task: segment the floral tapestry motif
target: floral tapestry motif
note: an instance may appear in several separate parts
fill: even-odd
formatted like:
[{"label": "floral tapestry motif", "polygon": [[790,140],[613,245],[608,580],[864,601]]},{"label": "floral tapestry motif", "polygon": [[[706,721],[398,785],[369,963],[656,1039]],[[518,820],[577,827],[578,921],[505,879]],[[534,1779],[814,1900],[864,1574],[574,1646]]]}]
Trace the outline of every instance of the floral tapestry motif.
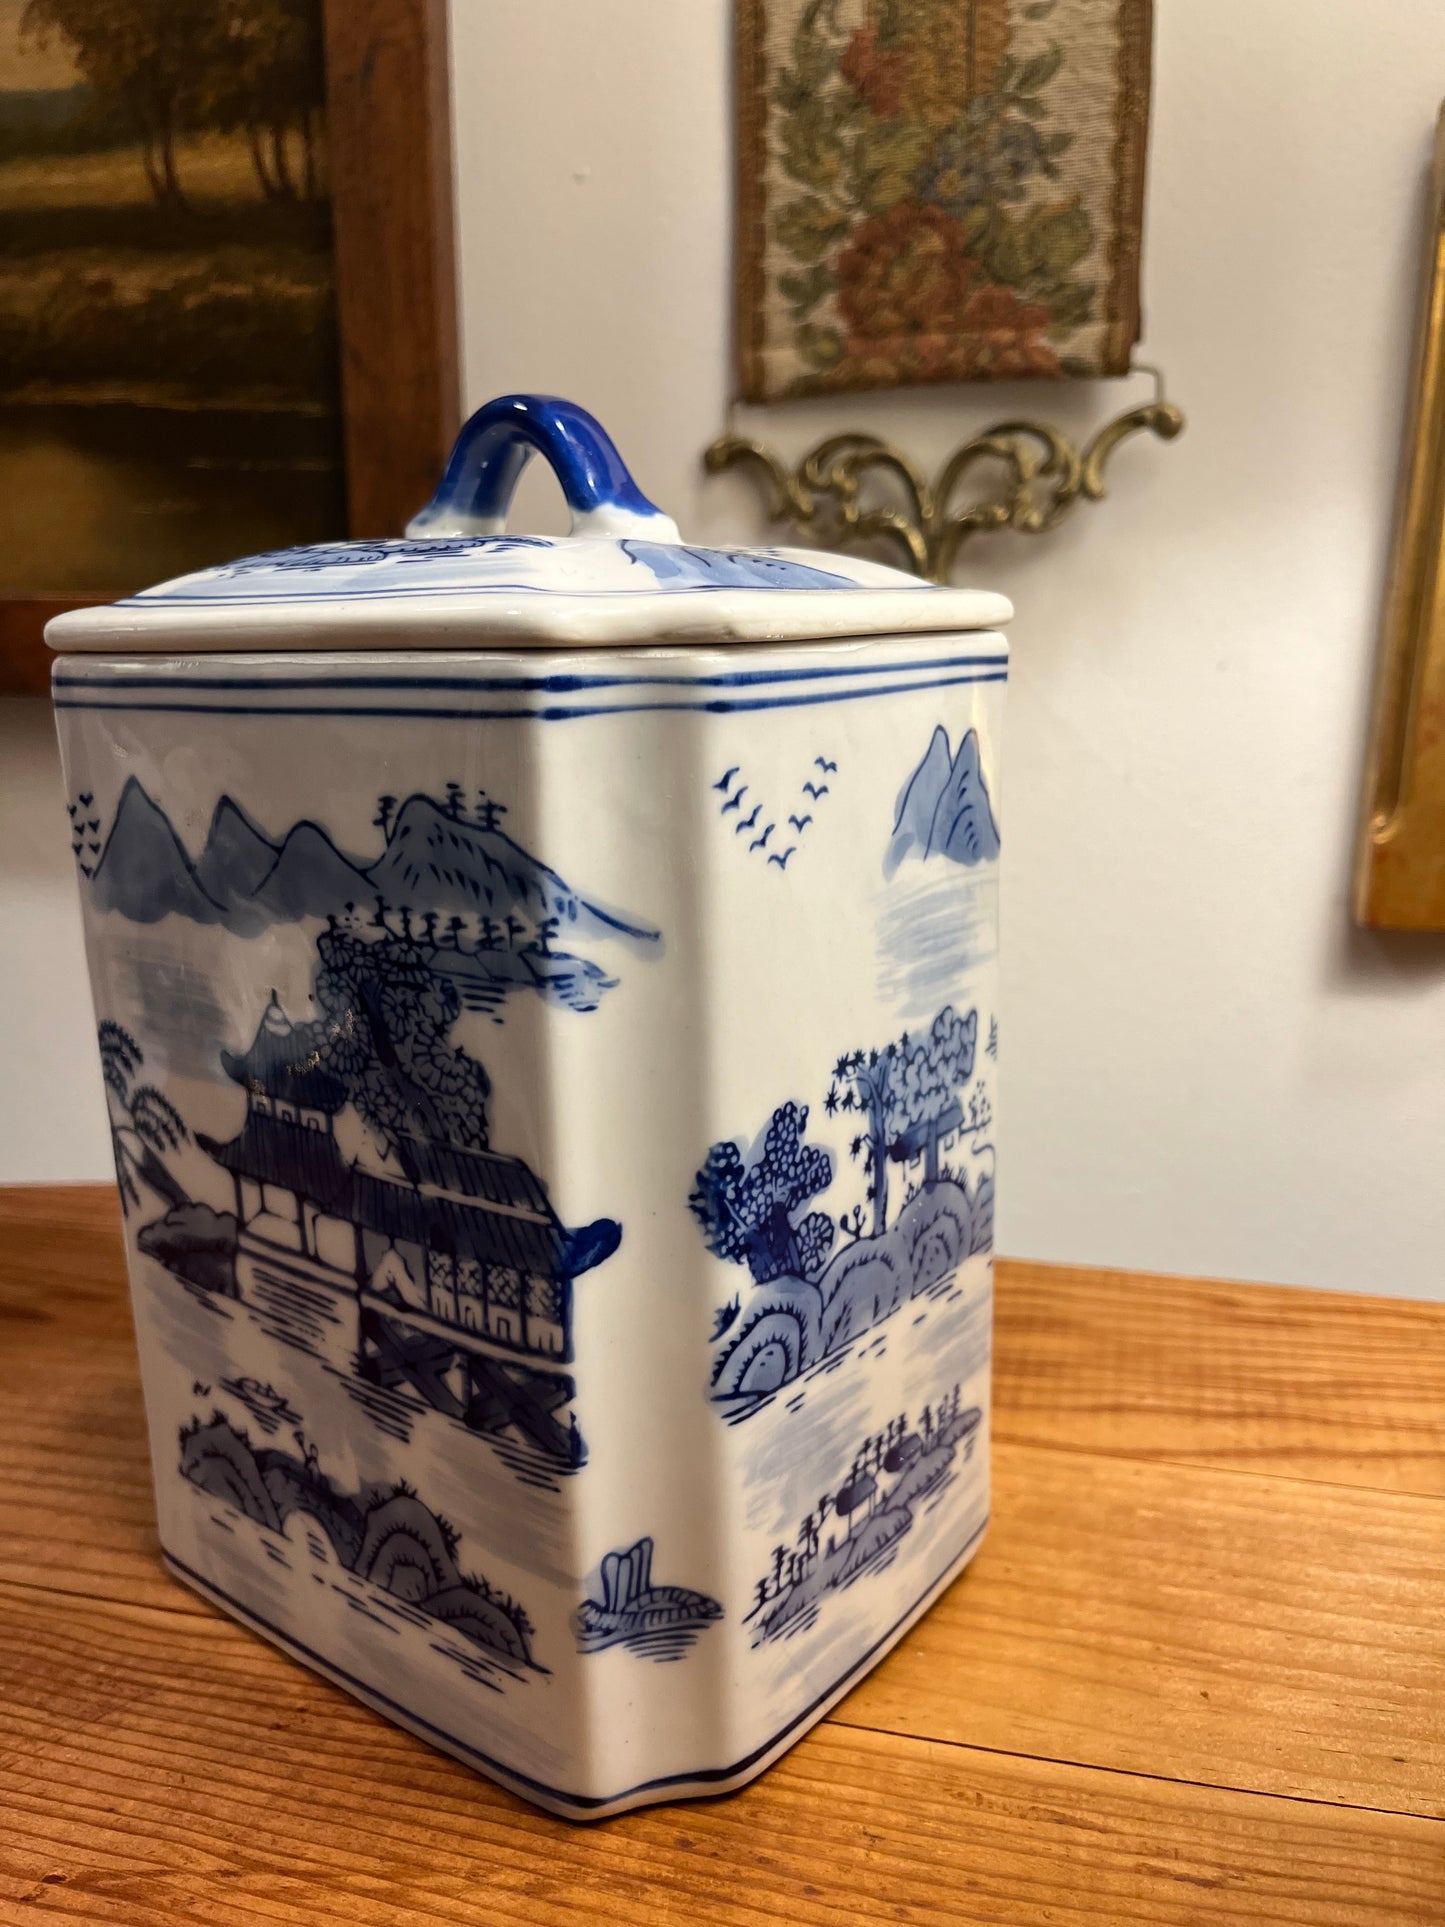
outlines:
[{"label": "floral tapestry motif", "polygon": [[1150,0],[739,0],[739,391],[750,401],[922,383],[1123,374],[1139,332],[1139,253],[1149,84]]}]

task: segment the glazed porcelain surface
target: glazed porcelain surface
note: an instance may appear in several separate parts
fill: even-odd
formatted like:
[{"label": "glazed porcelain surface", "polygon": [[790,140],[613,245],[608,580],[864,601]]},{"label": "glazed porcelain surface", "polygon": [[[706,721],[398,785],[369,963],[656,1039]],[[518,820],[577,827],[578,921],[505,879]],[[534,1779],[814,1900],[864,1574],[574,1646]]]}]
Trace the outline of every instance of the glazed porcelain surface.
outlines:
[{"label": "glazed porcelain surface", "polygon": [[[986,1524],[997,1022],[998,716],[1007,664],[993,597],[949,604],[935,619],[850,637],[838,602],[926,603],[933,593],[825,556],[685,549],[605,447],[590,481],[551,439],[584,535],[520,551],[541,567],[517,637],[489,614],[479,646],[434,648],[426,603],[515,571],[518,539],[494,533],[526,444],[507,402],[488,465],[465,432],[446,485],[405,543],[256,560],[155,591],[78,636],[58,622],[55,697],[126,1231],[163,1550],[179,1576],[380,1710],[546,1807],[578,1818],[739,1784],[767,1765],[894,1644],[974,1554]],[[669,565],[720,571],[728,594],[784,604],[766,622],[795,639],[724,646],[671,626]],[[574,605],[656,539],[645,559],[651,643],[573,647]],[[374,573],[409,571],[394,648],[352,647],[313,585],[331,579],[346,604]],[[187,652],[135,634],[165,604],[187,600]],[[249,584],[290,630],[266,653]],[[573,433],[601,436],[581,412],[527,398]]]}]

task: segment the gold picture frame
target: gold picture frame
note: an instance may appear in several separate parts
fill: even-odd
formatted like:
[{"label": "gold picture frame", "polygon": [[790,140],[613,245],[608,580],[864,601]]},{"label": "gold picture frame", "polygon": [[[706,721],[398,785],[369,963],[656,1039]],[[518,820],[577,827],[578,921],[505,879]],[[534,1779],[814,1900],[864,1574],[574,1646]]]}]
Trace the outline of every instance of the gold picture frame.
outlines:
[{"label": "gold picture frame", "polygon": [[1406,449],[1383,623],[1355,889],[1355,919],[1364,928],[1445,931],[1445,111],[1443,106],[1436,130],[1423,293]]}]

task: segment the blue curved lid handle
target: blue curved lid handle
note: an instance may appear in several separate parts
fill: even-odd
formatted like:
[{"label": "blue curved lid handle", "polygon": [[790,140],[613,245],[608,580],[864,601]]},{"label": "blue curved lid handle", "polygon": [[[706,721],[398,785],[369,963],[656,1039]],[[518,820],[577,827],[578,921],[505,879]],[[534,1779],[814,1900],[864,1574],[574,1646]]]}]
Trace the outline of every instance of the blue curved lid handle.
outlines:
[{"label": "blue curved lid handle", "polygon": [[681,542],[677,526],[642,494],[605,431],[589,412],[561,398],[539,395],[509,395],[487,402],[462,427],[435,495],[407,526],[407,537],[487,536],[502,533],[520,474],[533,453],[540,452],[552,466],[571,511],[573,536],[642,537],[665,544]]}]

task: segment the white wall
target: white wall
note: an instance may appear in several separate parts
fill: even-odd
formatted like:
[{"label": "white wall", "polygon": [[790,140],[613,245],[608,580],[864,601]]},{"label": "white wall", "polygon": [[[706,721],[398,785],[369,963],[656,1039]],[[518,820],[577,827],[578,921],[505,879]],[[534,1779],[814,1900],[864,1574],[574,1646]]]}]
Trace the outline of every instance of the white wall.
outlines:
[{"label": "white wall", "polygon": [[78,891],[49,703],[31,698],[0,699],[0,1182],[109,1177],[112,1170],[94,1039],[94,1021],[83,951]]},{"label": "white wall", "polygon": [[[1445,13],[1436,0],[1338,0],[1324,9],[1286,0],[1161,6],[1147,257],[1148,357],[1162,364],[1191,425],[1178,444],[1129,446],[1118,459],[1111,497],[1044,541],[981,540],[966,553],[966,573],[1016,599],[1005,816],[1005,1150],[1000,1246],[1027,1255],[1445,1297],[1445,940],[1365,938],[1351,931],[1347,906],[1352,835],[1400,426],[1429,131],[1445,80]],[[762,532],[752,493],[738,479],[706,480],[698,456],[724,419],[728,377],[728,1],[455,0],[454,21],[460,224],[468,399],[526,386],[572,394],[603,416],[646,489],[702,540]],[[0,1176],[101,1176],[105,1167],[58,783],[35,721],[0,723],[5,854],[0,1074],[34,1098],[0,1107]],[[798,451],[827,426],[873,425],[930,459],[992,417],[1044,411],[1079,431],[1148,386],[1071,395],[1042,390],[872,398],[756,416],[780,444]],[[521,517],[556,527],[556,497],[528,479]]]}]

